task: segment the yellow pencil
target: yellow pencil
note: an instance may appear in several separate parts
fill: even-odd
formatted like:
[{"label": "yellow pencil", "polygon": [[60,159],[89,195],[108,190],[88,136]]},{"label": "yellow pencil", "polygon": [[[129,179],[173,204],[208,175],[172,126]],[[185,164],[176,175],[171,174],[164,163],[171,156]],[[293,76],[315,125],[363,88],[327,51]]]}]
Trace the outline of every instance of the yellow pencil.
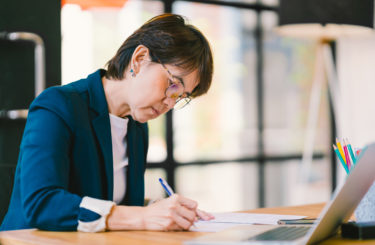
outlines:
[{"label": "yellow pencil", "polygon": [[343,151],[343,149],[341,145],[341,144],[337,138],[336,139],[336,144],[342,158],[345,162],[347,165],[347,159],[346,161],[345,155]]}]

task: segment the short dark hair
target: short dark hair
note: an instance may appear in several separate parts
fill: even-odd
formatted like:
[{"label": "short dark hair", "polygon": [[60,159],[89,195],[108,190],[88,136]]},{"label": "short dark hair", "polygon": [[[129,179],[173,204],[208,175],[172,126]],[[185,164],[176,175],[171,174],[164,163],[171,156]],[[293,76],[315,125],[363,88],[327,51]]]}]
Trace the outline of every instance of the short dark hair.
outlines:
[{"label": "short dark hair", "polygon": [[152,18],[144,24],[131,35],[125,41],[121,46],[114,57],[107,63],[107,67],[106,77],[119,80],[123,79],[125,71],[129,64],[134,51],[138,45],[143,45],[149,49],[150,55],[153,62],[160,62],[164,64],[172,64],[187,70],[188,71],[198,70],[198,76],[199,83],[192,93],[192,97],[196,97],[206,93],[211,85],[213,70],[213,59],[211,49],[209,43],[201,32],[194,26],[185,23],[184,17],[174,14],[164,14]]}]

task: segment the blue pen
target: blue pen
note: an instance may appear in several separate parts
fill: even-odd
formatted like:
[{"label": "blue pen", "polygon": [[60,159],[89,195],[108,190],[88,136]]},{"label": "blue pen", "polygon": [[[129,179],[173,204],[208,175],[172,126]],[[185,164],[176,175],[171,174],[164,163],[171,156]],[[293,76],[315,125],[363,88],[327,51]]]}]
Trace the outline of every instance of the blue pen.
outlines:
[{"label": "blue pen", "polygon": [[159,181],[166,192],[167,192],[168,196],[170,196],[174,194],[174,192],[170,186],[168,184],[163,178],[159,178]]}]

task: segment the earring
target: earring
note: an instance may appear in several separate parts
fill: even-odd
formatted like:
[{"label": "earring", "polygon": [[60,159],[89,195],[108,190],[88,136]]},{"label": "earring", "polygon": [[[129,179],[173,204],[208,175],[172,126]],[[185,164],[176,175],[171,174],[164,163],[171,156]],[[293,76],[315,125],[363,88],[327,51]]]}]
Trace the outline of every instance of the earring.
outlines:
[{"label": "earring", "polygon": [[131,69],[130,72],[132,77],[135,77],[137,75],[135,74],[133,69]]}]

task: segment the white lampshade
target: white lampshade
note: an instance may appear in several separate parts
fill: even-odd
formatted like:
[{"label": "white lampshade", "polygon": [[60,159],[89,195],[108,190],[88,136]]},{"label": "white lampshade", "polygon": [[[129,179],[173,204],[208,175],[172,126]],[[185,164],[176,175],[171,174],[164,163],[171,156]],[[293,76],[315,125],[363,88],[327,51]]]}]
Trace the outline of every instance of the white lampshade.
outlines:
[{"label": "white lampshade", "polygon": [[373,33],[374,19],[374,0],[280,0],[279,13],[279,26],[275,29],[280,35],[292,37],[305,38],[325,39],[332,40],[345,36],[361,36]]}]

